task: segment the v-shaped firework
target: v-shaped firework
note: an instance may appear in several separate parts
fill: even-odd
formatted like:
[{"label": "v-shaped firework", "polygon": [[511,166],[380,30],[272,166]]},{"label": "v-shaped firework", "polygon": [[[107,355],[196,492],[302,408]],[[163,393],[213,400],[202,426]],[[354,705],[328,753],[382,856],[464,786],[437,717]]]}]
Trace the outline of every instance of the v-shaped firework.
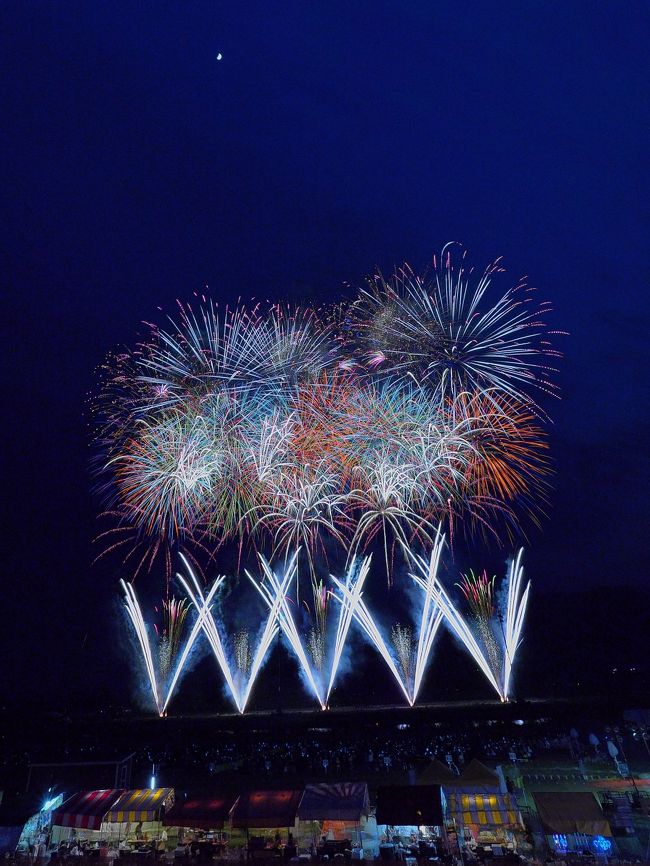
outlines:
[{"label": "v-shaped firework", "polygon": [[410,704],[412,704],[412,699],[407,686],[384,640],[378,627],[368,609],[362,597],[362,587],[367,575],[367,568],[365,572],[361,571],[356,579],[350,580],[350,571],[348,575],[348,580],[344,583],[332,576],[334,583],[340,594],[334,596],[344,609],[348,608],[351,617],[355,619],[372,643],[381,655]]},{"label": "v-shaped firework", "polygon": [[356,606],[361,596],[362,589],[369,571],[372,556],[366,556],[359,563],[358,559],[353,560],[347,572],[345,584],[343,585],[331,574],[332,579],[336,585],[344,587],[345,591],[342,597],[333,596],[340,602],[340,614],[335,639],[332,663],[326,697],[326,703],[328,702],[338,671],[343,651]]},{"label": "v-shaped firework", "polygon": [[[296,656],[309,688],[318,701],[322,709],[326,709],[339,669],[342,655],[360,592],[368,573],[371,557],[366,557],[361,560],[356,560],[350,565],[344,586],[351,589],[350,599],[344,594],[343,599],[339,599],[341,606],[332,648],[329,653],[330,642],[325,635],[326,647],[325,657],[330,659],[330,664],[319,670],[311,663],[294,618],[289,600],[289,589],[297,573],[297,563],[299,550],[293,556],[285,570],[284,577],[280,579],[267,560],[260,556],[260,562],[263,572],[263,582],[259,582],[247,571],[247,575],[262,597],[269,608],[269,622],[276,622]],[[331,575],[334,584],[339,585],[339,581]]]},{"label": "v-shaped firework", "polygon": [[218,577],[205,597],[201,587],[188,560],[183,556],[183,561],[190,579],[189,583],[181,574],[177,575],[190,600],[197,610],[198,615],[174,674],[163,708],[163,713],[167,707],[180,674],[192,648],[201,631],[205,634],[223,675],[233,700],[239,712],[243,713],[248,702],[255,681],[271,644],[278,631],[277,621],[278,615],[277,608],[271,609],[252,659],[250,671],[239,671],[242,675],[238,685],[228,655],[226,646],[213,615],[212,610],[214,596],[226,578]]},{"label": "v-shaped firework", "polygon": [[223,576],[217,578],[205,595],[188,559],[181,555],[190,580],[177,573],[178,579],[197,612],[197,616],[177,662],[166,690],[154,663],[147,627],[134,588],[122,580],[126,610],[135,629],[151,692],[157,709],[161,716],[165,713],[193,648],[200,634],[204,633],[213,652],[237,709],[243,713],[251,693],[252,687],[278,628],[276,623],[277,611],[273,610],[268,617],[254,655],[250,671],[243,685],[238,687],[229,662],[227,649],[212,612],[215,596],[225,580]]},{"label": "v-shaped firework", "polygon": [[[344,615],[350,620],[354,618],[383,658],[410,705],[415,703],[420,690],[425,672],[429,662],[434,641],[442,620],[442,612],[436,603],[431,586],[435,581],[440,555],[444,542],[444,535],[438,530],[434,543],[430,573],[423,585],[425,596],[420,617],[414,670],[411,676],[410,665],[397,663],[394,657],[362,597],[362,589],[368,572],[370,557],[366,558],[357,576],[353,565],[344,583],[332,577],[339,594],[334,596],[342,607],[342,620]],[[396,626],[394,630],[398,637],[402,637],[410,643],[406,650],[410,656],[411,648],[410,628]]]},{"label": "v-shaped firework", "polygon": [[[411,552],[411,557],[419,573],[410,575],[441,612],[450,629],[466,648],[502,701],[508,700],[513,666],[517,650],[521,643],[521,636],[530,588],[530,581],[522,593],[523,568],[521,564],[523,550],[519,551],[515,560],[511,562],[507,579],[505,626],[503,634],[503,653],[493,657],[486,647],[482,646],[485,642],[477,636],[465,617],[453,603],[437,578],[437,572],[441,546],[436,544],[429,560]],[[486,622],[485,626],[490,627],[492,635],[498,633],[495,622]]]}]

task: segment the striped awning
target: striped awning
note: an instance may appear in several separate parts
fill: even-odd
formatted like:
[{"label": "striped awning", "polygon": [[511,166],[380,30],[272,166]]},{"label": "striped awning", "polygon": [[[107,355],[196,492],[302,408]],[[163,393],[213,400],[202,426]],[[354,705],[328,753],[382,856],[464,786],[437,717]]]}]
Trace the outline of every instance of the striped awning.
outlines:
[{"label": "striped awning", "polygon": [[120,789],[105,789],[93,791],[80,792],[71,796],[56,810],[52,814],[52,825],[82,829],[99,830],[107,812],[124,792]]},{"label": "striped awning", "polygon": [[298,812],[298,817],[302,820],[325,820],[359,822],[362,814],[367,814],[369,799],[367,783],[357,782],[353,783],[307,784]]},{"label": "striped awning", "polygon": [[495,793],[483,794],[461,793],[448,793],[448,804],[451,815],[463,826],[519,828],[523,826],[521,816],[514,798],[508,794]]},{"label": "striped awning", "polygon": [[172,807],[174,800],[174,790],[170,788],[158,788],[156,789],[143,789],[131,790],[123,792],[117,801],[113,803],[104,820],[111,823],[141,822],[160,820],[161,810]]}]

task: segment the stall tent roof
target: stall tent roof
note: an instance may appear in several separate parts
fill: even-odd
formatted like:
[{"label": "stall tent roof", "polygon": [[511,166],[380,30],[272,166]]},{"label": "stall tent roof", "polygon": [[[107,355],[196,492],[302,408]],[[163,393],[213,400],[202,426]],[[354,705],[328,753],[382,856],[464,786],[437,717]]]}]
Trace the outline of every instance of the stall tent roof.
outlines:
[{"label": "stall tent roof", "polygon": [[500,781],[498,773],[476,759],[472,759],[464,769],[460,777],[454,777],[456,785],[466,788],[477,787],[493,788],[500,789]]},{"label": "stall tent roof", "polygon": [[512,828],[519,828],[523,826],[521,816],[515,799],[512,795],[498,793],[482,794],[473,794],[456,792],[448,794],[448,805],[451,814],[460,825],[467,826],[490,827],[501,826]]},{"label": "stall tent roof", "polygon": [[450,782],[458,782],[458,777],[451,770],[438,759],[433,759],[423,771],[418,779],[418,784],[440,784],[444,785]]},{"label": "stall tent roof", "polygon": [[94,791],[80,792],[69,797],[60,807],[52,813],[52,825],[94,830],[100,829],[105,815],[124,792],[120,789],[104,789]]},{"label": "stall tent roof", "polygon": [[581,833],[589,835],[598,835],[611,836],[611,829],[593,793],[592,792],[535,792],[533,795],[539,815],[547,833],[560,834]]},{"label": "stall tent roof", "polygon": [[268,790],[254,791],[240,795],[232,809],[232,826],[238,828],[280,828],[293,826],[303,794],[302,790],[289,789],[287,790]]},{"label": "stall tent roof", "polygon": [[172,807],[174,800],[174,790],[170,788],[159,788],[155,789],[140,789],[124,791],[107,812],[104,820],[113,823],[142,822],[159,820],[161,816],[161,809]]},{"label": "stall tent roof", "polygon": [[171,809],[165,812],[163,823],[167,826],[174,826],[210,830],[222,829],[227,820],[236,798],[234,795],[199,798],[189,798],[183,802],[177,801]]},{"label": "stall tent roof", "polygon": [[369,805],[368,788],[366,783],[357,782],[355,783],[307,784],[298,812],[298,817],[302,820],[332,820],[358,822],[363,814],[367,814]]},{"label": "stall tent roof", "polygon": [[399,825],[412,825],[439,826],[443,824],[443,817],[442,794],[440,785],[419,785],[415,786],[387,786],[379,787],[377,793],[377,804],[376,819],[378,824]]}]

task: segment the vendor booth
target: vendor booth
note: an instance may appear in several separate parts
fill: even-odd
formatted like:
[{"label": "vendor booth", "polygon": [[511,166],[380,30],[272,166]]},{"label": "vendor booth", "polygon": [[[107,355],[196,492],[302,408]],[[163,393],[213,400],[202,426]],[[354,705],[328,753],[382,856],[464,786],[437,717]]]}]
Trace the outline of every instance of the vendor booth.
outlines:
[{"label": "vendor booth", "polygon": [[595,855],[611,853],[613,846],[610,826],[594,794],[588,791],[572,792],[534,792],[533,796],[536,808],[543,826],[549,849],[562,855],[568,852],[586,852]]},{"label": "vendor booth", "polygon": [[517,851],[517,833],[524,830],[523,822],[513,795],[498,793],[477,793],[472,790],[457,790],[448,794],[449,817],[454,822],[459,844],[462,849],[480,855],[487,849],[493,853],[500,854]]},{"label": "vendor booth", "polygon": [[140,789],[125,791],[116,801],[106,813],[105,822],[113,824],[146,823],[160,822],[166,810],[172,807],[174,803],[174,790],[170,788],[159,788],[155,789]]},{"label": "vendor booth", "polygon": [[63,802],[61,806],[52,813],[52,828],[67,828],[78,830],[99,831],[104,820],[106,814],[112,806],[124,792],[119,789],[105,789],[101,790],[80,792],[73,795]]},{"label": "vendor booth", "polygon": [[[48,799],[42,804],[40,809],[29,817],[24,823],[16,849],[18,854],[27,854],[31,849],[38,857],[38,851],[41,845],[48,846],[50,841],[52,813],[63,804],[63,795],[48,793]],[[31,799],[32,805],[35,800]]]},{"label": "vendor booth", "polygon": [[450,823],[456,833],[459,848],[468,853],[480,856],[487,854],[503,855],[516,852],[518,845],[518,835],[525,830],[515,797],[505,792],[502,780],[498,773],[474,758],[466,766],[461,775],[447,781],[444,786],[448,797]]},{"label": "vendor booth", "polygon": [[253,791],[240,795],[233,806],[230,816],[233,830],[244,830],[244,837],[233,834],[233,843],[245,844],[249,858],[259,860],[281,857],[287,859],[296,854],[295,838],[297,814],[303,793],[302,789],[286,789],[282,790],[263,790]]},{"label": "vendor booth", "polygon": [[363,847],[363,835],[369,809],[368,789],[365,782],[350,783],[312,784],[306,786],[298,811],[299,824],[297,838],[301,848],[315,851],[321,856],[327,855],[331,857],[338,853],[349,852],[360,858]]},{"label": "vendor booth", "polygon": [[182,801],[177,800],[171,809],[166,810],[163,820],[163,824],[168,827],[186,828],[191,830],[214,831],[222,831],[228,819],[236,798],[235,796],[218,796],[200,798],[190,797]]},{"label": "vendor booth", "polygon": [[229,834],[224,832],[224,827],[227,823],[236,798],[233,794],[224,796],[200,797],[188,797],[182,801],[177,800],[171,808],[165,811],[163,823],[167,830],[169,843],[168,849],[173,850],[189,844],[192,855],[202,862],[209,862],[216,856],[221,857],[225,855],[228,849]]},{"label": "vendor booth", "polygon": [[149,853],[164,846],[165,838],[162,823],[165,810],[174,804],[174,792],[172,788],[128,790],[111,789],[77,793],[64,802],[61,807],[52,813],[52,842],[54,846],[64,846],[62,853],[67,854],[76,845],[85,845],[84,853],[100,852],[101,848],[119,849],[119,857]]},{"label": "vendor booth", "polygon": [[446,804],[444,794],[440,785],[418,785],[416,786],[386,786],[378,788],[377,796],[376,820],[380,840],[379,851],[381,858],[387,860],[405,860],[412,857],[423,859],[431,859],[447,852],[448,847],[445,826]]}]

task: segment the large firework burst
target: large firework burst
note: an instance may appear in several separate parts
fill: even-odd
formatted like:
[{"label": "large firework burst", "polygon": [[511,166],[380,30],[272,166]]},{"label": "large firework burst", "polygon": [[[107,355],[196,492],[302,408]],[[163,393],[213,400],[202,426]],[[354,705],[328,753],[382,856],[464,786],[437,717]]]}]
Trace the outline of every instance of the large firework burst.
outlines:
[{"label": "large firework burst", "polygon": [[512,533],[524,512],[538,519],[548,466],[541,414],[527,389],[554,390],[545,359],[555,356],[540,315],[548,308],[534,305],[523,282],[488,304],[488,289],[500,266],[492,264],[478,280],[448,246],[427,277],[417,277],[407,267],[388,280],[378,276],[342,316],[321,317],[316,309],[287,307],[219,309],[206,300],[183,306],[164,328],[149,326],[149,335],[132,351],[111,356],[97,409],[102,458],[98,462],[109,515],[117,515],[117,527],[104,537],[109,548],[126,545],[133,562],[150,564],[156,551],[163,550],[168,564],[173,547],[214,549],[233,541],[242,555],[245,544],[289,560],[297,549],[316,590],[321,564],[338,549],[355,555],[380,542],[389,576],[395,549],[430,541],[432,527],[442,519],[498,533],[501,522]]},{"label": "large firework burst", "polygon": [[552,380],[557,352],[551,345],[545,319],[550,307],[546,302],[536,303],[531,288],[523,278],[494,301],[487,301],[488,290],[496,275],[504,271],[498,259],[476,276],[466,262],[466,251],[458,244],[447,244],[439,257],[434,257],[432,269],[420,276],[406,264],[387,279],[380,272],[370,279],[354,307],[352,332],[362,363],[371,370],[387,371],[420,383],[427,381],[445,394],[455,395],[464,390],[493,388],[524,403],[532,401],[530,389],[554,393],[556,388]]}]

